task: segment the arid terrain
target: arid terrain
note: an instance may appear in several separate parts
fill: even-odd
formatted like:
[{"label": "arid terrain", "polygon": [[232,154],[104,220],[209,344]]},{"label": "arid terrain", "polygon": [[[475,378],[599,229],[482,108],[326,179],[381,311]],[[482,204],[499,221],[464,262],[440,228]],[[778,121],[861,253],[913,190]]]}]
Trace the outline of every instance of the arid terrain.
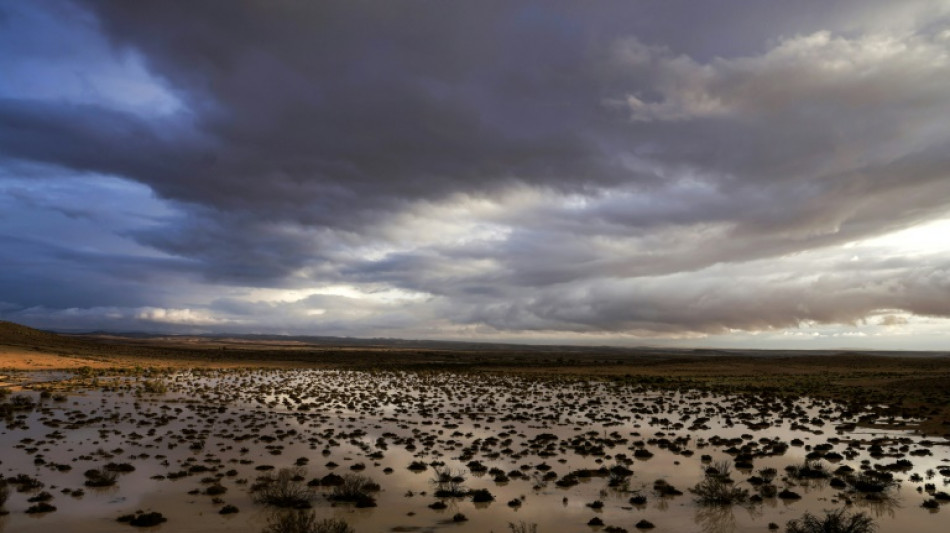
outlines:
[{"label": "arid terrain", "polygon": [[920,419],[919,428],[929,434],[950,436],[950,352],[769,351],[507,345],[418,341],[370,341],[316,338],[179,336],[59,335],[0,321],[0,370],[53,370],[89,367],[97,369],[266,368],[438,370],[555,376],[578,376],[619,381],[645,382],[654,385],[692,386],[709,389],[820,396],[885,404]]},{"label": "arid terrain", "polygon": [[0,399],[5,425],[0,433],[0,531],[128,531],[137,526],[156,531],[207,532],[453,531],[460,532],[603,531],[802,532],[820,520],[850,521],[886,533],[943,531],[942,507],[950,501],[950,357],[940,353],[779,352],[555,347],[315,338],[58,335],[3,322],[0,326]]}]

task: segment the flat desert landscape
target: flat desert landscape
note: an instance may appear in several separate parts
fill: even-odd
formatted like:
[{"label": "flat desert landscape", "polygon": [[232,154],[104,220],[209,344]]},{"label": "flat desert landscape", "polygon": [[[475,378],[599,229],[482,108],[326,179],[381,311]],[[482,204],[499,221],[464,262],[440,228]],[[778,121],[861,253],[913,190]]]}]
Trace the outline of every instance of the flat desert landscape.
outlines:
[{"label": "flat desert landscape", "polygon": [[943,353],[795,352],[634,349],[264,337],[59,335],[2,322],[0,333],[4,426],[0,434],[3,511],[0,528],[7,531],[130,531],[137,527],[158,531],[459,531],[809,531],[830,521],[854,531],[943,531],[942,509],[950,500],[950,357]]}]

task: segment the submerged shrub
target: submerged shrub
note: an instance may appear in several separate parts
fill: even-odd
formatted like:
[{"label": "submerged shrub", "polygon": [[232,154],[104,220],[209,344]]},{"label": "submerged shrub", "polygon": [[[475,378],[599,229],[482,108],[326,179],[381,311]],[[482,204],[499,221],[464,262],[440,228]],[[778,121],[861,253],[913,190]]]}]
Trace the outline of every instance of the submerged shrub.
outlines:
[{"label": "submerged shrub", "polygon": [[9,497],[9,489],[8,485],[5,480],[0,479],[0,509],[2,509],[6,502]]},{"label": "submerged shrub", "polygon": [[328,519],[318,520],[313,511],[290,511],[277,514],[271,518],[261,533],[355,533],[355,530],[342,520],[336,519]]},{"label": "submerged shrub", "polygon": [[433,466],[434,474],[432,482],[436,487],[435,496],[441,498],[460,498],[467,495],[468,491],[464,484],[465,482],[465,476],[459,471],[454,471],[448,467],[440,466]]},{"label": "submerged shrub", "polygon": [[893,481],[893,476],[888,473],[874,472],[867,472],[847,478],[847,481],[855,491],[863,493],[883,493],[897,484]]},{"label": "submerged shrub", "polygon": [[334,487],[329,496],[331,500],[342,502],[351,502],[355,503],[357,507],[376,507],[375,498],[369,493],[379,490],[379,485],[374,482],[370,479],[364,476],[356,474],[348,474],[342,477],[342,483]]},{"label": "submerged shrub", "polygon": [[470,492],[473,502],[478,503],[492,502],[496,498],[486,489],[477,489]]},{"label": "submerged shrub", "polygon": [[278,471],[276,475],[266,475],[259,478],[257,483],[252,487],[253,499],[256,503],[278,507],[286,508],[305,509],[310,507],[314,494],[302,481],[302,470],[298,468],[285,468]]},{"label": "submerged shrub", "polygon": [[114,485],[116,483],[117,475],[116,471],[101,468],[88,470],[83,474],[86,478],[85,485],[91,487],[106,487]]},{"label": "submerged shrub", "polygon": [[134,514],[129,514],[120,516],[117,521],[121,523],[127,523],[136,527],[152,527],[168,521],[160,512],[148,512],[138,511]]},{"label": "submerged shrub", "polygon": [[788,522],[786,532],[791,533],[870,533],[876,530],[876,526],[871,518],[864,513],[849,513],[845,508],[833,511],[826,511],[824,517],[820,517],[807,513],[800,518]]},{"label": "submerged shrub", "polygon": [[26,509],[25,513],[30,514],[36,514],[52,512],[56,511],[58,509],[50,504],[44,501],[35,504]]},{"label": "submerged shrub", "polygon": [[30,492],[44,487],[44,483],[35,478],[25,474],[17,474],[17,475],[6,480],[10,484],[17,486],[17,491],[22,493],[26,492]]},{"label": "submerged shrub", "polygon": [[161,394],[167,392],[168,388],[165,382],[157,379],[148,380],[143,383],[143,391],[148,393],[152,393]]},{"label": "submerged shrub", "polygon": [[720,462],[706,470],[705,478],[690,490],[697,498],[698,503],[709,506],[720,505],[725,506],[745,502],[749,497],[748,491],[735,487],[729,476],[729,462]]}]

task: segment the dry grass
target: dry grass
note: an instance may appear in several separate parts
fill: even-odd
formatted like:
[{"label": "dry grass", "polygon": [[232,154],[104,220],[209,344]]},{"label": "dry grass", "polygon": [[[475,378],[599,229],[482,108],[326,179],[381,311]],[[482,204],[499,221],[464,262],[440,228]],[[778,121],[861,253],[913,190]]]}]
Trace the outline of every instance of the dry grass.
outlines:
[{"label": "dry grass", "polygon": [[300,340],[188,337],[61,336],[0,321],[0,369],[15,370],[169,368],[325,368],[367,370],[443,370],[456,372],[499,373],[542,377],[590,377],[621,382],[633,382],[668,388],[695,388],[721,392],[738,392],[782,395],[831,397],[847,402],[884,403],[906,415],[922,419],[921,424],[900,429],[915,429],[930,435],[950,434],[950,358],[947,354],[894,354],[847,352],[735,351],[512,346],[432,343],[410,343],[337,345],[327,341],[309,343]]}]

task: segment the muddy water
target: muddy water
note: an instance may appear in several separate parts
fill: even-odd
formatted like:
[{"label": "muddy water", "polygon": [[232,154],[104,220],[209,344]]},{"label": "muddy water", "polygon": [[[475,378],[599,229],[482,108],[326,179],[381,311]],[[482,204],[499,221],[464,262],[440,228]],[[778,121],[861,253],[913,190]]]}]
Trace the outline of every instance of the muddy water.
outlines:
[{"label": "muddy water", "polygon": [[[142,380],[107,381],[53,399],[26,392],[36,405],[13,411],[0,430],[0,473],[9,479],[24,473],[45,485],[22,493],[12,484],[0,529],[13,532],[52,531],[103,532],[136,530],[115,518],[140,510],[161,512],[169,521],[148,530],[171,532],[259,532],[275,511],[253,501],[249,490],[258,476],[300,463],[307,480],[357,472],[378,482],[377,507],[361,509],[327,500],[328,488],[315,488],[314,508],[318,516],[343,518],[359,532],[400,531],[503,532],[510,522],[535,523],[541,532],[604,530],[586,525],[592,518],[633,532],[643,518],[657,525],[653,531],[763,532],[771,522],[781,525],[804,514],[845,507],[872,515],[881,532],[945,532],[946,509],[927,510],[920,505],[936,492],[950,492],[950,450],[945,443],[895,431],[861,429],[874,418],[859,407],[809,399],[786,401],[771,397],[719,396],[693,391],[664,391],[594,382],[461,375],[319,371],[184,372],[163,378],[167,393],[145,393]],[[752,468],[732,468],[736,487],[759,493],[748,479],[769,466],[779,471],[772,485],[801,495],[796,501],[766,496],[761,502],[727,506],[702,506],[688,489],[700,482],[709,463],[751,461]],[[870,498],[848,487],[834,487],[829,479],[800,479],[785,470],[802,464],[810,453],[816,466],[830,472],[846,464],[856,471],[890,469],[896,483],[882,495]],[[438,463],[465,473],[465,488],[489,490],[495,501],[475,504],[470,498],[436,499],[432,466],[419,473],[406,468],[413,462]],[[115,487],[86,488],[84,472],[110,463],[132,465],[134,471],[119,474]],[[49,491],[55,512],[27,514],[28,498]],[[634,472],[614,485],[600,469],[619,465]],[[663,497],[654,488],[660,479],[683,494]],[[556,486],[568,473],[587,469],[571,487]],[[227,490],[217,497],[203,493],[216,482]],[[239,514],[218,514],[226,503],[240,508]],[[428,507],[438,500],[447,504],[441,511]],[[644,504],[629,503],[637,495],[647,497]],[[634,456],[638,449],[652,453],[650,458]],[[509,480],[495,481],[498,470]],[[481,472],[475,462],[495,471]],[[453,522],[458,512],[468,521]]]}]

